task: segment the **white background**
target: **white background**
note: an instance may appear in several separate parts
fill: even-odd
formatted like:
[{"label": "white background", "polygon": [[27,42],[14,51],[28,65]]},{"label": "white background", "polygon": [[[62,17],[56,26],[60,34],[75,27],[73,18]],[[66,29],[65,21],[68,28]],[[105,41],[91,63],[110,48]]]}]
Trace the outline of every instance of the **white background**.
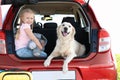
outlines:
[{"label": "white background", "polygon": [[111,38],[111,44],[112,52],[115,53],[119,53],[120,55],[120,8],[119,10],[120,6],[120,0],[90,0],[90,4],[95,13],[96,16],[101,26],[105,28],[110,34]]}]

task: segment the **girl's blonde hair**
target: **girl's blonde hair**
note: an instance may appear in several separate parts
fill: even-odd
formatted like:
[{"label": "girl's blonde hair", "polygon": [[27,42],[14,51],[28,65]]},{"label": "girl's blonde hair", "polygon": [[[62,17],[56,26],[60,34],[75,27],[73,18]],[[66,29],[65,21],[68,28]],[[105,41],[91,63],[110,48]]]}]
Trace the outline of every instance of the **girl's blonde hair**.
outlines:
[{"label": "girl's blonde hair", "polygon": [[[27,12],[28,13],[36,14],[35,13],[32,9],[27,8],[22,10],[21,10],[18,16],[19,16],[20,20],[20,26],[22,23],[21,17],[23,16],[23,14]],[[18,39],[19,37],[20,31],[20,27],[19,27],[16,33],[15,38]],[[33,29],[33,24],[32,27]]]}]

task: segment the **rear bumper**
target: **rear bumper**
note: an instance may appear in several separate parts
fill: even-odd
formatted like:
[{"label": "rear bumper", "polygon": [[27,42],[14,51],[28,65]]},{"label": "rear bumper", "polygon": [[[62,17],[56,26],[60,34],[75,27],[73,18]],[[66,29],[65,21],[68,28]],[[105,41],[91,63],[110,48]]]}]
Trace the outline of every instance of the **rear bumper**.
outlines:
[{"label": "rear bumper", "polygon": [[[74,80],[117,80],[117,73],[115,65],[113,60],[109,52],[108,53],[102,54],[97,54],[96,56],[96,53],[92,53],[89,57],[82,59],[76,59],[72,60],[69,64],[69,71],[75,71],[75,77],[76,79]],[[49,67],[44,67],[43,62],[44,64],[44,59],[42,60],[21,60],[17,58],[13,55],[0,55],[0,59],[3,59],[1,60],[0,61],[0,68],[1,70],[5,69],[6,70],[10,70],[16,68],[19,70],[27,71],[31,72],[36,71],[58,71],[62,72],[63,59],[56,59],[52,60],[52,61]],[[3,60],[4,62],[4,63],[2,62]]]},{"label": "rear bumper", "polygon": [[[80,66],[82,67],[69,67],[69,71],[67,73],[63,73],[61,69],[62,68],[56,67],[55,67],[44,69],[46,68],[42,69],[35,69],[37,68],[28,70],[26,71],[31,73],[31,77],[33,78],[32,80],[47,79],[55,79],[60,80],[58,79],[63,80],[117,80],[117,76],[116,71],[114,67],[114,66],[103,68],[97,67],[86,67]],[[11,71],[7,71],[10,72],[18,72],[16,71],[21,72],[19,71],[23,72],[25,70],[19,70],[21,71],[17,70],[13,71],[15,70]],[[0,75],[2,72],[1,70],[1,72]],[[4,70],[3,72],[5,72]]]},{"label": "rear bumper", "polygon": [[79,77],[82,77],[82,80],[117,80],[117,75],[116,70],[114,66],[106,67],[101,67],[97,66],[99,67],[95,66],[97,67],[93,66],[95,67],[91,66],[93,67],[84,68],[80,68],[80,70],[76,69],[78,70],[77,79],[78,80],[79,80]]}]

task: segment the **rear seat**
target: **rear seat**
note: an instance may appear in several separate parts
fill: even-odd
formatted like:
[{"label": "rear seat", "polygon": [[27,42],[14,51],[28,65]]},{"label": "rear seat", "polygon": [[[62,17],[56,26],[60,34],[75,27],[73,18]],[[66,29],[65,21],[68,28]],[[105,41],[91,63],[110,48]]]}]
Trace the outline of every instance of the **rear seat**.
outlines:
[{"label": "rear seat", "polygon": [[57,27],[57,23],[53,22],[49,23],[45,23],[44,25],[44,29],[55,30]]},{"label": "rear seat", "polygon": [[50,22],[52,23],[45,23],[43,27],[45,28],[38,28],[40,29],[36,28],[36,30],[34,27],[33,32],[41,33],[42,34],[47,38],[48,42],[45,48],[45,52],[49,53],[47,54],[49,55],[53,50],[55,46],[57,37],[56,31],[57,25],[57,23]]}]

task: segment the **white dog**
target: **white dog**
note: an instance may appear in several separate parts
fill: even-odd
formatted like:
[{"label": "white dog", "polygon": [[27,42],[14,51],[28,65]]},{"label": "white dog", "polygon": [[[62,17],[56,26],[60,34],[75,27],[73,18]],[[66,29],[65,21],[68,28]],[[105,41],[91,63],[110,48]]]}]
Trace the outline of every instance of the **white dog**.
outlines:
[{"label": "white dog", "polygon": [[74,28],[70,23],[66,22],[62,23],[59,27],[58,25],[57,32],[57,36],[58,38],[56,42],[56,45],[53,51],[48,57],[45,61],[44,64],[45,67],[49,66],[51,62],[51,60],[55,57],[61,56],[65,58],[63,66],[63,72],[67,72],[68,70],[68,64],[74,57],[81,56],[84,54],[85,50],[85,46],[81,44],[74,39],[74,36],[76,32]]}]

